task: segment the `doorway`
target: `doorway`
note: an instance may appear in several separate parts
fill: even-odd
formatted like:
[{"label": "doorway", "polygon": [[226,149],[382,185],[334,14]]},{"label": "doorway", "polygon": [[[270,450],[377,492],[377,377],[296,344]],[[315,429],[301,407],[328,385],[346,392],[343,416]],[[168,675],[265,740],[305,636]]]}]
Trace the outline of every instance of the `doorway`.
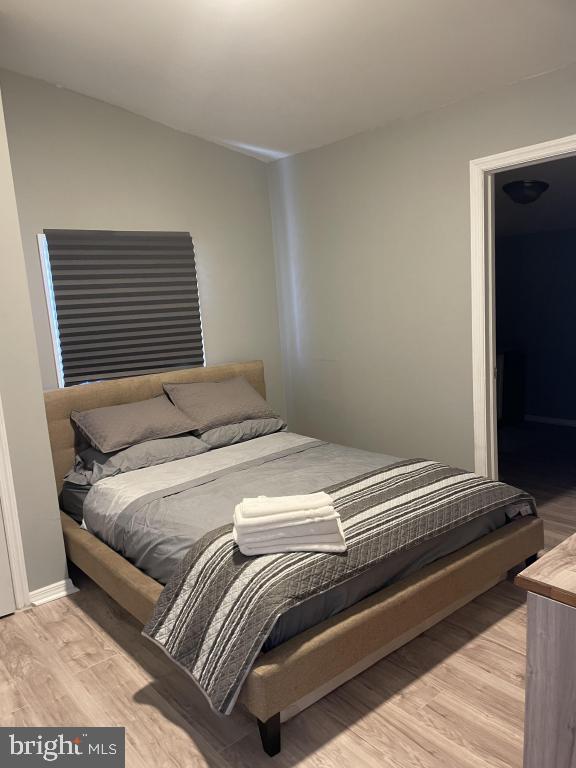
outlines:
[{"label": "doorway", "polygon": [[576,140],[575,136],[471,162],[473,347],[474,353],[474,424],[476,471],[524,488],[535,496],[544,517],[554,518],[554,526],[547,526],[547,546],[553,546],[576,529],[576,412],[576,346],[572,341],[576,327]]},{"label": "doorway", "polygon": [[494,216],[496,385],[498,466],[500,480],[530,490],[542,508],[553,509],[560,524],[565,509],[569,526],[574,515],[566,506],[576,506],[576,158],[570,157],[496,173],[494,179]]}]

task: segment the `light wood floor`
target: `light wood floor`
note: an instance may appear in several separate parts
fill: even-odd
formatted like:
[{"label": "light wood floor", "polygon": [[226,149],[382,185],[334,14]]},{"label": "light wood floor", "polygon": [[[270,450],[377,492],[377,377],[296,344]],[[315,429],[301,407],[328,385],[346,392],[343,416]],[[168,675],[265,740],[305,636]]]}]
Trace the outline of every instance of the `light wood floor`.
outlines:
[{"label": "light wood floor", "polygon": [[[239,712],[227,719],[214,716],[193,686],[157,649],[140,637],[138,624],[85,577],[78,594],[0,620],[0,725],[118,725],[127,727],[127,766],[175,767],[278,766],[432,768],[515,768],[521,766],[523,723],[525,631],[524,594],[505,581],[295,718],[283,727],[283,751],[273,761],[262,753],[253,721]],[[541,498],[549,542],[554,543],[576,530],[576,489],[567,481],[546,492],[546,480],[537,477],[533,487]]]}]

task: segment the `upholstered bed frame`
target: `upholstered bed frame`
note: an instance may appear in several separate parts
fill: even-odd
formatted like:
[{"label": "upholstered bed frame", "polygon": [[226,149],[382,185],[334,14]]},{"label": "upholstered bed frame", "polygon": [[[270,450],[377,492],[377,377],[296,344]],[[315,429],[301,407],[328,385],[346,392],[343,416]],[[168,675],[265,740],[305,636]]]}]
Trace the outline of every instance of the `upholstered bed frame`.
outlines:
[{"label": "upholstered bed frame", "polygon": [[[526,518],[511,523],[451,555],[439,560],[406,579],[372,595],[352,607],[291,639],[259,657],[244,684],[239,700],[258,720],[264,748],[271,756],[280,750],[280,722],[295,714],[505,578],[509,570],[535,555],[543,546],[543,527],[540,519]],[[59,488],[74,459],[74,433],[70,421],[70,412],[145,399],[162,392],[162,383],[168,381],[218,381],[242,374],[265,397],[264,365],[257,361],[162,373],[77,386],[45,392],[45,402],[56,480]],[[67,556],[115,600],[142,623],[146,622],[163,587],[62,513],[62,523]]]}]

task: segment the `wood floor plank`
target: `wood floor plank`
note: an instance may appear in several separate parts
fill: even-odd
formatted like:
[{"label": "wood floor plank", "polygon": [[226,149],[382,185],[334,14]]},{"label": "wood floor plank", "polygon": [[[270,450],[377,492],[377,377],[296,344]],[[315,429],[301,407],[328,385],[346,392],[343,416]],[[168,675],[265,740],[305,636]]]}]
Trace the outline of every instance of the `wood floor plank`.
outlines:
[{"label": "wood floor plank", "polygon": [[396,764],[405,768],[421,768],[428,765],[449,768],[481,768],[485,765],[481,755],[468,749],[462,736],[456,740],[443,734],[436,724],[430,724],[424,714],[426,707],[413,714],[397,708],[394,702],[388,701],[384,704],[368,696],[361,686],[339,689],[318,704],[334,718],[341,721],[346,730],[373,745]]},{"label": "wood floor plank", "polygon": [[[233,768],[268,768],[272,765],[276,768],[289,768],[296,765],[308,768],[328,768],[336,766],[348,766],[355,768],[401,768],[400,764],[390,755],[343,727],[341,722],[331,716],[324,706],[319,703],[298,715],[283,726],[283,743],[282,752],[274,758],[273,762],[263,753],[257,733],[253,732],[231,747],[222,752],[221,756],[227,765]],[[409,764],[404,761],[402,768],[408,768]]]},{"label": "wood floor plank", "polygon": [[495,673],[490,673],[471,663],[458,654],[453,654],[446,658],[445,651],[439,649],[434,642],[426,638],[418,638],[413,642],[396,652],[390,660],[415,674],[420,675],[427,681],[443,689],[463,694],[463,707],[466,702],[497,712],[511,727],[522,728],[524,692],[522,686],[503,680]]},{"label": "wood floor plank", "polygon": [[72,601],[58,600],[40,606],[36,609],[29,612],[28,618],[34,628],[35,633],[39,636],[56,651],[63,664],[69,667],[71,672],[80,671],[113,656],[118,652],[118,648],[108,641],[105,635],[95,632],[93,627],[75,610]]},{"label": "wood floor plank", "polygon": [[495,728],[495,718],[488,716],[477,708],[462,708],[462,700],[449,694],[441,694],[426,707],[422,714],[425,721],[429,726],[435,728],[452,741],[462,744],[469,752],[481,756],[485,764],[510,768],[521,768],[523,741],[519,733],[505,727],[497,720],[500,726]]},{"label": "wood floor plank", "polygon": [[418,710],[424,707],[442,692],[441,687],[395,664],[387,659],[383,660],[367,670],[348,684],[351,690],[358,683],[375,692],[383,700],[394,701],[398,707],[410,711]]},{"label": "wood floor plank", "polygon": [[35,716],[32,710],[29,706],[25,706],[7,715],[1,715],[0,724],[3,727],[33,727],[37,725]]},{"label": "wood floor plank", "polygon": [[462,628],[454,624],[448,631],[445,626],[437,625],[424,634],[452,652],[458,652],[461,657],[478,666],[490,674],[496,673],[503,679],[520,686],[524,685],[525,667],[525,656],[521,651],[493,642],[487,634],[472,636]]},{"label": "wood floor plank", "polygon": [[126,657],[117,655],[78,673],[78,678],[83,684],[87,694],[97,695],[104,704],[111,724],[124,726],[133,751],[137,753],[144,764],[148,763],[168,768],[178,768],[183,764],[195,768],[202,768],[216,761],[216,751],[203,735],[160,695],[149,682],[148,678],[142,675],[140,669]]},{"label": "wood floor plank", "polygon": [[525,654],[526,642],[525,619],[525,610],[521,611],[508,619],[501,617],[495,612],[489,610],[475,602],[464,607],[446,619],[446,624],[470,631],[476,635],[481,635],[488,630],[491,641],[505,648],[513,648]]},{"label": "wood floor plank", "polygon": [[[76,578],[82,586],[79,592],[68,598],[74,610],[83,616],[92,628],[120,653],[127,653],[140,667],[150,680],[158,679],[174,671],[174,665],[158,647],[141,636],[142,626],[130,615],[88,579],[83,574]],[[86,590],[84,585],[89,585]]]},{"label": "wood floor plank", "polygon": [[59,663],[53,648],[41,640],[34,631],[34,626],[29,617],[30,611],[25,611],[3,620],[0,625],[0,656],[12,679],[18,693],[36,717],[36,725],[91,725],[104,714],[98,702],[82,693],[73,675],[67,673],[65,667]]},{"label": "wood floor plank", "polygon": [[0,682],[0,726],[4,720],[9,718],[17,711],[26,706],[26,700],[21,690],[14,683]]},{"label": "wood floor plank", "polygon": [[222,716],[215,713],[207,706],[206,701],[192,680],[177,669],[151,684],[153,689],[167,702],[188,722],[193,723],[195,729],[219,750],[231,745],[254,730],[254,719],[238,707],[230,716]]}]

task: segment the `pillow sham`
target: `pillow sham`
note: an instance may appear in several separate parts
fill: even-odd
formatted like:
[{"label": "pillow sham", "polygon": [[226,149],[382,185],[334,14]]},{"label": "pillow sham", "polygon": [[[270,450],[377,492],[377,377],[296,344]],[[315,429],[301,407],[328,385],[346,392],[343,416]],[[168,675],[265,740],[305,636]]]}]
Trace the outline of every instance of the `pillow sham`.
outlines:
[{"label": "pillow sham", "polygon": [[102,453],[92,448],[82,451],[77,455],[74,468],[64,478],[65,482],[81,485],[92,485],[104,478],[201,454],[210,450],[210,446],[198,438],[190,435],[179,437],[151,440],[130,447],[115,453]]},{"label": "pillow sham", "polygon": [[174,404],[189,417],[193,424],[193,430],[202,433],[217,427],[253,419],[276,418],[278,415],[244,377],[237,377],[219,382],[210,382],[167,384],[163,385],[164,390]]},{"label": "pillow sham", "polygon": [[93,409],[85,411],[72,411],[71,418],[83,437],[95,448],[103,453],[117,451],[148,440],[170,437],[192,431],[193,427],[189,418],[164,395],[161,395],[147,400]]},{"label": "pillow sham", "polygon": [[281,431],[286,429],[286,424],[281,418],[275,417],[274,418],[256,419],[247,420],[239,423],[226,425],[212,429],[202,433],[202,441],[206,443],[212,448],[218,448],[234,444]]}]

